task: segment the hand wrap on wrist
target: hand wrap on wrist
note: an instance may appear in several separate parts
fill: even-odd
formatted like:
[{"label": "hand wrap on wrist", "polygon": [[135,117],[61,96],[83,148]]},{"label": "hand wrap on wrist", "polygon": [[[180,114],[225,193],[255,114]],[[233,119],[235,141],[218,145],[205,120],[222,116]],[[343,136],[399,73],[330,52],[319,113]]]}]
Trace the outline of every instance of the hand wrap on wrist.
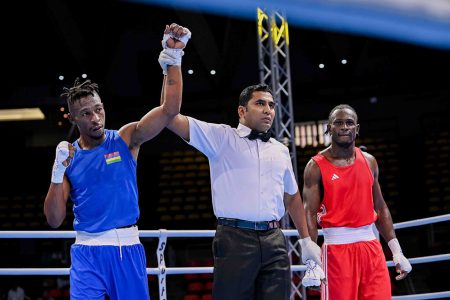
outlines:
[{"label": "hand wrap on wrist", "polygon": [[62,163],[65,162],[69,156],[69,143],[66,141],[62,141],[57,145],[56,150],[56,154],[54,164],[52,170],[51,182],[54,183],[62,183],[66,168],[69,166]]},{"label": "hand wrap on wrist", "polygon": [[320,266],[321,266],[321,250],[320,248],[317,244],[312,241],[310,237],[307,237],[303,239],[299,239],[300,247],[301,245],[302,260],[305,264],[308,259],[313,261]]},{"label": "hand wrap on wrist", "polygon": [[321,280],[325,278],[325,275],[321,267],[313,261],[309,259],[308,259],[305,264],[306,265],[306,269],[304,277],[302,279],[302,285],[306,287],[313,286],[320,286],[321,284]]},{"label": "hand wrap on wrist", "polygon": [[182,58],[183,54],[184,56],[184,52],[182,49],[178,49],[166,48],[161,51],[159,56],[158,61],[163,71],[163,75],[167,75],[167,67],[170,66],[181,66]]},{"label": "hand wrap on wrist", "polygon": [[393,260],[395,264],[399,266],[402,271],[407,272],[409,273],[412,269],[412,267],[410,263],[406,257],[404,255],[400,246],[397,238],[394,238],[388,242],[388,245],[393,255]]},{"label": "hand wrap on wrist", "polygon": [[185,48],[192,34],[191,33],[187,28],[184,29],[188,32],[177,38],[171,33],[166,33],[163,35],[162,44],[163,49],[170,49],[167,45],[167,40],[170,38],[172,38],[182,42],[184,45],[183,49]]}]

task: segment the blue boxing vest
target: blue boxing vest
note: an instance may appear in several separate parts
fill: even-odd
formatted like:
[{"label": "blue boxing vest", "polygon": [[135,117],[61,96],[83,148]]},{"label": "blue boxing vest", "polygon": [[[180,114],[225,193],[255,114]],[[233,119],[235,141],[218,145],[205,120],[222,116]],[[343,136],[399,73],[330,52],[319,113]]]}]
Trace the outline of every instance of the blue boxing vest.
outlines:
[{"label": "blue boxing vest", "polygon": [[136,174],[137,164],[126,144],[116,131],[104,129],[106,137],[102,144],[92,149],[82,150],[76,140],[73,144],[76,149],[74,157],[65,174],[69,180],[71,185],[70,197],[73,203],[74,220],[73,224],[76,231],[84,231],[92,233],[100,232],[116,228],[135,224],[139,217],[138,194]]}]

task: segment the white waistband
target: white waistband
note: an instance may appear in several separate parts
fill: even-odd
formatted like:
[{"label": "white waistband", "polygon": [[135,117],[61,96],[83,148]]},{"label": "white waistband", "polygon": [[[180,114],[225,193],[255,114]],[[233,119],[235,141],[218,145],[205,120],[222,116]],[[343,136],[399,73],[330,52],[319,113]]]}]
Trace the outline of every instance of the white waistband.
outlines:
[{"label": "white waistband", "polygon": [[346,244],[359,242],[364,241],[370,241],[376,239],[375,235],[372,228],[373,224],[355,228],[343,227],[323,228],[324,243],[329,244]]},{"label": "white waistband", "polygon": [[77,231],[75,244],[87,245],[92,246],[101,246],[105,245],[122,246],[140,244],[138,226],[133,226],[128,228],[113,229],[97,233],[90,233],[82,231]]}]

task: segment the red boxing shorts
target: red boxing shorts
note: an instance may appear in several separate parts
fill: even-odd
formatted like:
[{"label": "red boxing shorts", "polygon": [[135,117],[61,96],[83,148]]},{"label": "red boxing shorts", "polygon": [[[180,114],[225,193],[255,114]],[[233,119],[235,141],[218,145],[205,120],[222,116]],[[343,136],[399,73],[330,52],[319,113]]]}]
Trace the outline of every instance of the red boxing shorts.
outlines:
[{"label": "red boxing shorts", "polygon": [[385,257],[380,242],[376,239],[368,241],[362,241],[345,244],[330,244],[324,243],[322,247],[322,254],[323,268],[327,280],[327,284],[322,284],[321,291],[321,300],[387,300],[391,299],[391,285]]}]

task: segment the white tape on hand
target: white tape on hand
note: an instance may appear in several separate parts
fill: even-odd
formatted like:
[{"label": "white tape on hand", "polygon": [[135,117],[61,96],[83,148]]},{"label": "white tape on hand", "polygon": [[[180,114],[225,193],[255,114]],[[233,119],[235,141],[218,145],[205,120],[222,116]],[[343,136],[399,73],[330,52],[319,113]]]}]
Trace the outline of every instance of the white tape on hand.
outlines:
[{"label": "white tape on hand", "polygon": [[172,39],[177,40],[183,43],[185,45],[179,49],[184,49],[192,35],[190,31],[186,28],[183,29],[187,32],[186,33],[178,37],[177,37],[171,32],[170,32],[163,34],[163,38],[161,42],[162,44],[163,49],[172,49],[167,45],[167,41],[171,38],[174,38]]},{"label": "white tape on hand", "polygon": [[388,245],[393,255],[393,260],[396,265],[398,265],[401,271],[409,273],[412,269],[412,267],[410,263],[403,253],[398,240],[396,237],[388,242]]},{"label": "white tape on hand", "polygon": [[305,275],[302,280],[302,285],[306,287],[315,286],[320,286],[321,284],[321,280],[325,278],[325,275],[321,267],[313,261],[309,259],[308,259],[305,264],[307,268],[305,272]]},{"label": "white tape on hand", "polygon": [[305,237],[307,238],[301,239],[299,241],[301,248],[302,256],[302,260],[305,264],[307,260],[311,260],[313,261],[320,266],[321,266],[321,250],[319,246],[315,243],[312,241],[310,237]]},{"label": "white tape on hand", "polygon": [[57,145],[56,150],[56,154],[54,163],[52,171],[51,182],[56,183],[62,183],[66,168],[67,168],[70,163],[70,160],[66,161],[69,156],[69,143],[66,141],[62,141]]},{"label": "white tape on hand", "polygon": [[167,44],[167,40],[172,37],[170,34],[164,34],[163,37],[162,41],[161,41],[163,49],[165,49],[169,48]]},{"label": "white tape on hand", "polygon": [[186,46],[188,42],[191,37],[192,34],[191,33],[189,30],[190,29],[184,28],[186,32],[186,33],[181,36],[178,38],[177,39],[182,42],[184,43],[184,47],[182,48],[186,47]]},{"label": "white tape on hand", "polygon": [[163,71],[163,75],[167,75],[167,67],[170,66],[181,66],[182,58],[184,54],[183,50],[181,49],[176,49],[166,48],[161,51],[159,56],[158,61]]}]

